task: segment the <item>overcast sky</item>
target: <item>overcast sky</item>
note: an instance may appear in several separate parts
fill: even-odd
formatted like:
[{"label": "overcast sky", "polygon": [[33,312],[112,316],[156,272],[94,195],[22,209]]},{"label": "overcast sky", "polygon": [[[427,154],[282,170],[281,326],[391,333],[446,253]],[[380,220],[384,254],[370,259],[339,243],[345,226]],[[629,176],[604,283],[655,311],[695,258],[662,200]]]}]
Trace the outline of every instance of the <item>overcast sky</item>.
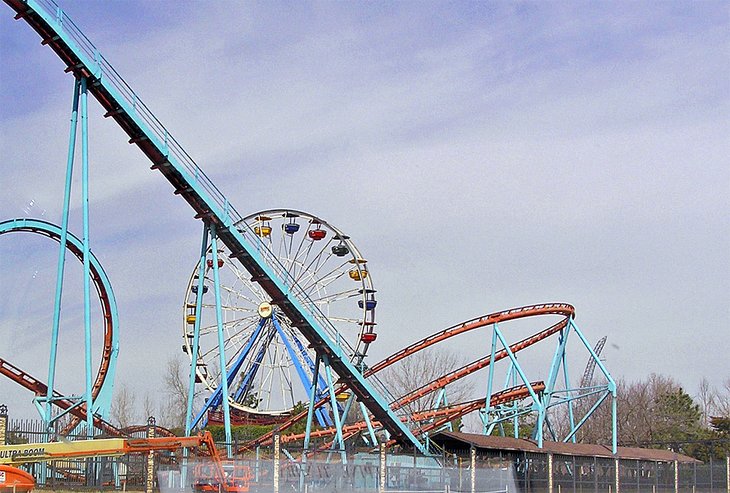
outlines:
[{"label": "overcast sky", "polygon": [[[694,394],[703,376],[718,388],[730,375],[730,116],[730,23],[727,2],[231,2],[217,3],[117,1],[63,1],[64,9],[243,215],[270,208],[294,208],[321,216],[350,235],[367,258],[378,293],[378,342],[372,346],[372,362],[425,335],[476,316],[520,305],[557,301],[575,305],[578,325],[591,342],[609,336],[603,356],[614,377],[637,381],[654,372],[673,377]],[[121,345],[117,381],[143,392],[157,392],[167,359],[180,354],[184,292],[199,249],[201,228],[192,211],[112,121],[103,119],[99,104],[90,104],[91,244],[113,283],[119,306]],[[0,8],[0,220],[27,215],[60,223],[73,82],[62,63],[31,29],[4,4]],[[47,239],[5,234],[0,241],[0,355],[45,381],[57,247]],[[81,376],[70,376],[82,366],[83,337],[78,322],[79,297],[68,287],[61,359],[63,392],[82,393]],[[0,400],[25,413],[31,396],[0,379]],[[81,235],[80,198],[76,187],[71,230]],[[79,267],[69,266],[70,284],[80,285]],[[487,336],[482,348],[462,347],[464,353],[489,352]]]}]

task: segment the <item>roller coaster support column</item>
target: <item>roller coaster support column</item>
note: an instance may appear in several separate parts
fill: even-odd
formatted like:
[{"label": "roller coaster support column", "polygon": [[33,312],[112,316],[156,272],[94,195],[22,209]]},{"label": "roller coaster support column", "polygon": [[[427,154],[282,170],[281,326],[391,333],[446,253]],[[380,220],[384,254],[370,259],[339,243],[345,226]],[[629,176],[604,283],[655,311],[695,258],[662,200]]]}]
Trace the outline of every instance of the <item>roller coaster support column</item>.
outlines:
[{"label": "roller coaster support column", "polygon": [[336,439],[335,443],[340,447],[340,452],[342,463],[343,465],[347,463],[347,459],[345,449],[342,431],[342,423],[339,410],[337,403],[333,380],[328,355],[322,355],[322,360],[324,364],[326,382],[329,389],[330,402],[334,419],[336,430]]},{"label": "roller coaster support column", "polygon": [[81,107],[82,141],[82,197],[83,231],[82,249],[84,284],[85,386],[84,400],[87,411],[87,434],[90,438],[94,434],[93,417],[95,408],[92,398],[91,337],[90,290],[90,266],[88,192],[88,143],[87,78],[80,78],[75,80],[74,89],[64,196],[59,256],[58,260],[53,322],[50,353],[48,386],[45,398],[45,410],[41,413],[48,433],[52,433],[52,404],[54,397],[55,376],[63,285],[66,246],[68,235],[68,218],[70,210],[70,202],[73,168],[75,158],[76,138],[78,122],[79,102]]},{"label": "roller coaster support column", "polygon": [[[192,428],[193,408],[194,400],[197,363],[199,356],[199,341],[201,318],[199,315],[202,310],[202,300],[204,288],[204,281],[206,254],[208,246],[209,232],[206,225],[203,229],[197,286],[194,330],[193,339],[189,380],[185,428],[185,436],[191,436]],[[186,484],[188,448],[185,448],[183,452],[184,460],[184,465],[181,478],[182,484]]]},{"label": "roller coaster support column", "polygon": [[311,427],[314,416],[314,411],[317,389],[317,384],[320,377],[319,372],[321,362],[321,358],[319,354],[317,354],[313,369],[313,374],[310,388],[308,409],[302,457],[302,466],[300,470],[300,491],[304,491],[304,483],[307,473],[307,457],[311,436]]},{"label": "roller coaster support column", "polygon": [[[335,401],[334,410],[334,414],[340,416],[340,421],[343,425],[350,411],[352,404],[355,400],[355,396],[351,393],[347,399],[347,400],[341,413],[341,415],[339,409],[339,403]],[[332,453],[335,449],[335,447],[339,445],[341,454],[346,456],[345,451],[344,438],[339,444],[335,441],[333,441],[328,454],[327,462],[329,462]],[[345,464],[344,460],[342,464]]]},{"label": "roller coaster support column", "polygon": [[545,408],[541,403],[530,382],[527,378],[520,366],[513,352],[501,332],[495,324],[493,331],[493,337],[497,337],[500,341],[508,355],[515,369],[519,375],[523,383],[528,390],[533,401],[533,410],[538,411],[538,417],[535,429],[537,444],[539,448],[543,448],[543,435],[542,430],[545,418]]},{"label": "roller coaster support column", "polygon": [[374,447],[378,445],[378,441],[371,421],[369,412],[366,407],[362,402],[359,402],[360,409],[364,420],[368,429],[368,433],[369,433],[372,444],[370,444]]},{"label": "roller coaster support column", "polygon": [[[508,404],[513,414],[513,419],[512,423],[513,427],[513,438],[519,438],[519,404],[515,401],[514,403]],[[517,384],[517,376],[514,367],[511,363],[505,379],[505,388],[511,387],[515,387]]]},{"label": "roller coaster support column", "polygon": [[[565,355],[567,342],[571,331],[571,325],[567,324],[565,328],[561,330],[557,347],[553,359],[545,391],[543,395],[543,405],[547,409],[550,405],[555,386],[562,365],[565,389],[571,388]],[[568,411],[571,430],[575,430],[575,420],[573,411],[572,392],[568,390]],[[572,439],[573,443],[577,442],[574,433]],[[553,435],[553,439],[557,438]]]},{"label": "roller coaster support column", "polygon": [[230,418],[230,412],[229,393],[226,368],[227,368],[225,353],[225,342],[223,330],[220,290],[218,247],[218,240],[216,226],[214,222],[209,225],[211,239],[212,261],[212,266],[214,278],[214,285],[216,312],[217,332],[218,336],[219,358],[222,392],[222,403],[224,415],[224,421],[225,435],[228,457],[232,457],[232,440]]},{"label": "roller coaster support column", "polygon": [[[489,371],[485,406],[485,415],[488,419],[492,410],[492,407],[490,402],[493,388],[494,364],[489,364]],[[494,362],[495,360],[497,338],[493,334],[491,347],[490,362]],[[491,429],[487,431],[487,419],[483,423],[483,434],[491,433]],[[493,328],[496,328],[497,324],[493,324]]]},{"label": "roller coaster support column", "polygon": [[[74,159],[79,101],[80,80],[76,79],[74,87],[73,100],[67,162],[61,231],[58,261],[52,332],[51,339],[47,394],[45,401],[45,411],[43,415],[44,423],[49,433],[51,429],[53,392],[55,387],[55,372],[60,318],[65,259],[72,180],[73,166]],[[49,442],[52,437],[47,437]]]},{"label": "roller coaster support column", "polygon": [[[612,400],[611,406],[612,410],[612,452],[615,456],[617,452],[617,399],[616,386],[615,382],[608,371],[605,366],[578,327],[574,322],[573,317],[571,317],[568,323],[568,327],[572,327],[594,360],[608,382],[607,389],[611,394]],[[603,399],[601,399],[595,404],[599,404]]]},{"label": "roller coaster support column", "polygon": [[88,117],[87,104],[88,98],[86,78],[81,78],[81,107],[82,113],[81,117],[82,127],[82,199],[83,221],[83,246],[84,306],[85,362],[85,373],[86,379],[85,398],[87,413],[87,435],[90,439],[94,434],[92,390],[92,361],[90,299],[90,278],[89,215],[88,162]]}]

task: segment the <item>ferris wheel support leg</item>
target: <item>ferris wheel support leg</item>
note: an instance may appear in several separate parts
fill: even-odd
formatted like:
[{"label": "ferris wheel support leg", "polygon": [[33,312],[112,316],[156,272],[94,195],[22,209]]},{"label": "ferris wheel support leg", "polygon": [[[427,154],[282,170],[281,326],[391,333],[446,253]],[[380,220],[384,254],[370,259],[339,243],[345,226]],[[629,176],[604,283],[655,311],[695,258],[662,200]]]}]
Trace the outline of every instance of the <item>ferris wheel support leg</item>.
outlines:
[{"label": "ferris wheel support leg", "polygon": [[211,236],[212,264],[214,279],[215,305],[219,352],[219,362],[221,370],[222,401],[224,416],[224,421],[225,435],[228,457],[232,457],[232,439],[230,419],[230,409],[228,385],[226,371],[225,342],[223,332],[223,319],[221,306],[220,281],[218,259],[218,248],[217,233],[215,224],[211,223],[209,227]]},{"label": "ferris wheel support leg", "polygon": [[[272,317],[272,322],[289,355],[291,360],[295,367],[297,373],[304,388],[308,387],[310,383],[307,375],[302,364],[299,359],[298,355],[281,326],[276,317]],[[317,409],[316,414],[318,421],[321,426],[325,426],[326,422],[321,411]],[[312,396],[310,392],[310,401],[316,401],[316,394]]]},{"label": "ferris wheel support leg", "polygon": [[[302,358],[306,363],[311,373],[314,374],[314,363],[300,340],[292,332],[292,337],[297,347]],[[327,427],[333,426],[333,422],[331,418],[324,408],[320,408],[315,411],[320,426]],[[326,385],[323,378],[320,376],[315,380],[317,383],[317,390],[314,399],[317,401],[321,400],[326,390]]]}]

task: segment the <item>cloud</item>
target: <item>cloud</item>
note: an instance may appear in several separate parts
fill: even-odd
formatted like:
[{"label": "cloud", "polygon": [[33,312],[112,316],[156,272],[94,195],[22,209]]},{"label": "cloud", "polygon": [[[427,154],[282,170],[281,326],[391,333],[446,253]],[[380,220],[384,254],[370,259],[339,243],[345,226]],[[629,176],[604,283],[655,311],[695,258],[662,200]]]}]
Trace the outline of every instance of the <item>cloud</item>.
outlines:
[{"label": "cloud", "polygon": [[[691,388],[703,377],[721,375],[726,364],[718,339],[728,314],[721,309],[728,286],[728,122],[727,11],[721,3],[707,2],[689,9],[677,4],[637,4],[620,12],[601,4],[429,4],[433,8],[375,2],[366,7],[314,4],[286,8],[269,4],[228,4],[229,10],[178,8],[169,18],[163,5],[129,2],[113,9],[114,22],[103,5],[68,6],[75,20],[244,216],[266,208],[291,207],[318,214],[351,235],[369,260],[379,296],[379,338],[372,359],[439,329],[490,311],[547,300],[575,303],[581,328],[594,341],[604,335],[624,349],[607,354],[609,369],[632,380],[644,377],[648,363]],[[179,353],[182,292],[199,250],[200,226],[189,209],[115,125],[93,104],[91,123],[92,167],[92,244],[114,283],[123,317],[119,378],[155,389],[167,355]],[[2,217],[16,216],[34,199],[53,221],[60,219],[72,83],[52,54],[22,22],[13,22],[6,9],[2,17],[0,143],[3,162]],[[34,314],[20,320],[6,303],[0,317],[3,329],[33,321]],[[2,285],[23,285],[22,274],[9,267],[0,274]],[[142,358],[148,346],[160,348],[159,363]],[[80,205],[74,201],[72,228],[79,234]],[[8,249],[0,237],[0,256],[10,265]],[[700,362],[688,357],[688,348],[706,354]]]}]

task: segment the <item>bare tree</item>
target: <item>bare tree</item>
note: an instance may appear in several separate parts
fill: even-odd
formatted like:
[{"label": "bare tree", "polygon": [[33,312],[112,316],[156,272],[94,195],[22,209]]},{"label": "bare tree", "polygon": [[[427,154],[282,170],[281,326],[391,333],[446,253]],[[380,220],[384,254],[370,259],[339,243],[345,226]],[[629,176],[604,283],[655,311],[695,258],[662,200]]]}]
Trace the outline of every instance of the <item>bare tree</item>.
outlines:
[{"label": "bare tree", "polygon": [[[160,424],[170,428],[183,428],[185,424],[188,396],[190,372],[190,365],[175,356],[171,356],[166,365],[166,370],[163,376],[163,386],[162,399],[159,405]],[[194,406],[198,403],[196,401],[201,391],[196,389],[194,395]],[[153,402],[151,398],[148,403],[145,399],[145,407],[152,408]]]},{"label": "bare tree", "polygon": [[[444,375],[457,369],[463,365],[461,357],[455,353],[442,349],[426,349],[404,359],[383,371],[381,379],[393,397],[398,398],[404,396]],[[471,382],[462,379],[450,384],[446,390],[446,396],[450,404],[461,403],[469,397],[473,389]],[[436,406],[439,392],[432,392],[408,404],[404,408],[407,412],[412,413],[432,409]]]},{"label": "bare tree", "polygon": [[136,410],[135,406],[136,398],[125,383],[118,386],[110,409],[110,416],[113,422],[122,428],[129,426],[134,422],[136,415]]},{"label": "bare tree", "polygon": [[174,356],[167,360],[165,373],[163,375],[163,392],[164,398],[160,405],[160,422],[165,426],[172,428],[177,428],[184,427],[187,407],[189,378],[182,362],[179,358]]},{"label": "bare tree", "polygon": [[703,378],[700,383],[697,396],[696,397],[702,413],[702,425],[709,428],[710,422],[710,418],[716,414],[716,409],[717,405],[716,401],[719,397],[718,392],[712,389],[707,378]]},{"label": "bare tree", "polygon": [[144,418],[146,419],[155,414],[155,403],[153,398],[149,391],[145,393],[143,402],[143,406]]},{"label": "bare tree", "polygon": [[716,394],[716,402],[715,411],[719,417],[723,417],[730,418],[730,377],[724,381],[723,386],[721,391]]}]

